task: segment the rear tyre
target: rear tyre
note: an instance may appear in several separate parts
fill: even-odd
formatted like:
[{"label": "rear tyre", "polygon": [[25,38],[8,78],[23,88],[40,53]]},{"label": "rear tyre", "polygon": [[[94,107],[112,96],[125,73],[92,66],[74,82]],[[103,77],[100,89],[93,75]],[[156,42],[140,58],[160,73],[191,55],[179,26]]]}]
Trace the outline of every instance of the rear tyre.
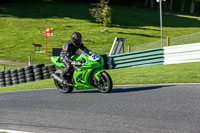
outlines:
[{"label": "rear tyre", "polygon": [[113,86],[112,80],[108,73],[106,72],[102,72],[100,75],[101,80],[98,85],[98,88],[100,92],[104,93],[108,93],[112,90]]},{"label": "rear tyre", "polygon": [[71,86],[65,86],[61,84],[56,80],[54,78],[54,81],[55,85],[60,92],[65,93],[71,93],[72,92],[74,88]]}]

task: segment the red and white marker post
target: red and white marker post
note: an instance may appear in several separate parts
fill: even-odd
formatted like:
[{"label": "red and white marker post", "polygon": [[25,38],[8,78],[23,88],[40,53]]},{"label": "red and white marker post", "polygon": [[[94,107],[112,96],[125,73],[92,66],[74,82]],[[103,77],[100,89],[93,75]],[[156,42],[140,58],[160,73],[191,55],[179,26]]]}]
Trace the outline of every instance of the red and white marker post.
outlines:
[{"label": "red and white marker post", "polygon": [[45,52],[47,56],[47,36],[53,36],[53,33],[49,33],[47,32],[54,29],[52,28],[45,28],[45,31],[40,31],[40,33],[45,33]]}]

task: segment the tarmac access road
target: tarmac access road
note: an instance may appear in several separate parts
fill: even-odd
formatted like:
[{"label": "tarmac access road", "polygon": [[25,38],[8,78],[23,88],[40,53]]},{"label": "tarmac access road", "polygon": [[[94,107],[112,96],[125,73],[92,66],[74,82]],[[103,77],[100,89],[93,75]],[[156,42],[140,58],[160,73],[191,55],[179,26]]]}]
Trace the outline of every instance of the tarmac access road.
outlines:
[{"label": "tarmac access road", "polygon": [[54,89],[35,90],[27,91],[0,93],[0,129],[14,130],[39,133],[200,133],[200,84],[165,84],[161,85],[139,85],[115,86],[112,92],[108,94],[102,94],[95,90],[85,91],[75,91],[70,94],[63,94]]}]

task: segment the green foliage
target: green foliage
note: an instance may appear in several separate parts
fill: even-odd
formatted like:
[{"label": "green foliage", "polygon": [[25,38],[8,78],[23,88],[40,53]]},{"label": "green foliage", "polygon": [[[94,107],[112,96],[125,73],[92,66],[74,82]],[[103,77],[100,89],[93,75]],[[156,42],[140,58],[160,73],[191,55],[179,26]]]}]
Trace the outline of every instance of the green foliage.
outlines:
[{"label": "green foliage", "polygon": [[96,7],[91,9],[89,9],[91,15],[95,20],[95,21],[99,23],[103,23],[103,19],[102,14],[104,6],[104,5],[101,0],[100,3],[94,4]]},{"label": "green foliage", "polygon": [[97,7],[90,9],[90,13],[95,20],[97,22],[102,24],[106,27],[110,25],[111,23],[111,8],[108,6],[109,0],[108,1],[102,0],[100,0],[100,3],[95,4],[93,4]]},{"label": "green foliage", "polygon": [[104,27],[108,27],[111,23],[111,8],[107,5],[106,4],[103,10],[102,17],[103,15],[103,23]]}]

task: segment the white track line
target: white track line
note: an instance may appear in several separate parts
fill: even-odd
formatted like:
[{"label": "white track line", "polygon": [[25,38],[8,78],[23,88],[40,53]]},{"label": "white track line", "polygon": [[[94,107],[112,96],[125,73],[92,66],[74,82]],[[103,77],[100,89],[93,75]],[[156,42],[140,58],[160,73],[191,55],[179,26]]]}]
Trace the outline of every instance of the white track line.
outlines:
[{"label": "white track line", "polygon": [[0,94],[3,93],[12,93],[25,92],[37,91],[46,90],[52,90],[57,88],[45,88],[43,89],[36,89],[30,90],[26,90],[12,91],[4,92],[0,92]]},{"label": "white track line", "polygon": [[32,132],[28,132],[20,131],[10,130],[0,129],[0,132],[4,132],[13,133],[34,133]]}]

